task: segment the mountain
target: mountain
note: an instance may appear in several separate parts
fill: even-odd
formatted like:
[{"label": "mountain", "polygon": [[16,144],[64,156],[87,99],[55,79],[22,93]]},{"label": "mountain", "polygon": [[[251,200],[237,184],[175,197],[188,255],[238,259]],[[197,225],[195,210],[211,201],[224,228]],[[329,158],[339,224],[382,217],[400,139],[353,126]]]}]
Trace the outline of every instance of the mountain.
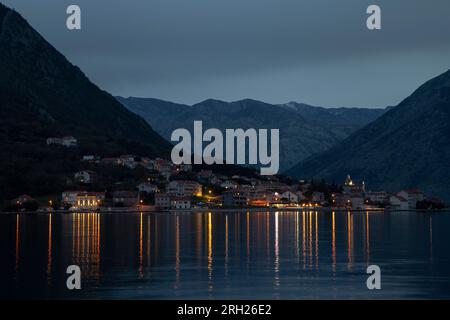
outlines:
[{"label": "mountain", "polygon": [[[151,156],[168,155],[170,151],[170,144],[154,131],[147,122],[121,105],[116,99],[89,81],[79,68],[73,65],[41,36],[16,12],[0,4],[0,146],[2,150],[0,158],[0,197],[4,199],[21,193],[28,192],[39,185],[41,193],[49,192],[56,185],[60,186],[65,175],[76,169],[80,154],[94,154],[110,156],[126,153]],[[70,135],[78,139],[80,148],[63,150],[46,146],[46,137]]]},{"label": "mountain", "polygon": [[365,179],[369,189],[377,189],[381,188],[391,191],[397,191],[401,189],[419,187],[429,194],[437,196],[450,201],[450,70],[425,83],[397,106],[389,109],[383,116],[354,133],[337,145],[324,152],[306,159],[291,169],[288,173],[298,177],[308,178],[313,177],[343,181],[345,175],[349,173],[357,179]]},{"label": "mountain", "polygon": [[226,129],[247,128],[264,129],[280,129],[280,152],[281,170],[288,168],[305,158],[311,155],[327,149],[348,136],[351,133],[377,118],[383,113],[384,109],[338,108],[325,108],[315,107],[303,104],[291,103],[280,105],[275,105],[249,99],[233,102],[227,102],[210,99],[191,106],[169,102],[151,98],[117,97],[120,102],[133,112],[141,116],[160,134],[169,140],[173,130],[180,128],[186,128],[192,132],[194,120],[202,120],[204,129],[211,128]]}]

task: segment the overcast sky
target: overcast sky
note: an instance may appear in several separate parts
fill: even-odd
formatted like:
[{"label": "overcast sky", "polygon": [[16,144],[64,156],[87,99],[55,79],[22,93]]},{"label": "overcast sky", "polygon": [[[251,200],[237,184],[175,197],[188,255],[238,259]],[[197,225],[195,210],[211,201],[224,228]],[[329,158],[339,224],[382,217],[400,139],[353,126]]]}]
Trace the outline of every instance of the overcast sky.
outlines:
[{"label": "overcast sky", "polygon": [[[115,95],[150,97],[191,104],[210,98],[232,101],[244,98],[251,98],[273,103],[295,101],[324,106],[348,106],[381,107],[397,104],[426,80],[450,69],[450,0],[338,0],[87,0],[0,0],[4,4],[15,8],[48,40],[72,62],[80,67],[96,84]],[[82,10],[82,31],[68,31],[65,25],[66,7],[71,4],[79,4]],[[382,10],[382,31],[371,31],[366,28],[366,7],[371,4],[379,4]]]}]

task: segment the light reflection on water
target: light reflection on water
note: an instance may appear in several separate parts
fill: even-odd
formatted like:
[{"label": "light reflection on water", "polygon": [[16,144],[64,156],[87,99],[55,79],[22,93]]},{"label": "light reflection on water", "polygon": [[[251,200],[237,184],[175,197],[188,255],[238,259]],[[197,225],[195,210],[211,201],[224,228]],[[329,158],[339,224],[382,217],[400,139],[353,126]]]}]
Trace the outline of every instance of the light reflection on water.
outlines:
[{"label": "light reflection on water", "polygon": [[[93,213],[0,215],[1,270],[0,279],[0,296],[20,298],[32,297],[37,298],[222,298],[277,299],[322,298],[450,298],[450,238],[448,231],[450,224],[450,214],[365,212],[280,211],[276,212],[255,212],[123,213],[105,214]],[[82,291],[74,292],[65,289],[67,265],[80,265],[82,272]],[[367,291],[365,269],[371,264],[380,265],[382,272],[382,291]]]}]

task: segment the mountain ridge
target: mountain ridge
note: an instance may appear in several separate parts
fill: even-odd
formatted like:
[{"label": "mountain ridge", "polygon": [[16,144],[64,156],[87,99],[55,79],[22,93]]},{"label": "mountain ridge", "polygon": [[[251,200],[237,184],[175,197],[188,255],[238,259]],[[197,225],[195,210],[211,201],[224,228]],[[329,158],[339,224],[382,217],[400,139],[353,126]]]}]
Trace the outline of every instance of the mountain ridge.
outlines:
[{"label": "mountain ridge", "polygon": [[[172,131],[178,128],[186,128],[192,132],[193,120],[202,120],[204,128],[217,128],[222,130],[228,128],[280,129],[280,157],[282,170],[286,169],[295,164],[301,159],[330,147],[364,124],[373,120],[383,113],[385,109],[342,108],[329,110],[325,108],[312,107],[318,114],[311,113],[307,114],[299,109],[288,108],[285,104],[279,105],[267,103],[252,99],[245,99],[229,102],[216,99],[209,99],[190,105],[170,102],[153,98],[140,98],[130,97],[126,98],[118,96],[117,99],[130,110],[146,119],[155,130],[164,137],[169,140]],[[346,113],[362,114],[356,121],[348,122],[353,116],[347,116]],[[329,122],[324,123],[325,113]],[[339,115],[339,111],[344,115]]]},{"label": "mountain ridge", "polygon": [[[138,155],[159,156],[170,154],[170,144],[156,133],[145,120],[125,108],[114,97],[91,82],[79,68],[71,63],[55,48],[50,44],[18,13],[0,4],[0,145],[2,149],[0,160],[0,168],[3,173],[0,177],[0,188],[1,198],[9,198],[20,193],[34,191],[44,193],[62,189],[65,180],[77,169],[82,154],[94,154],[109,156],[131,153]],[[46,146],[46,139],[49,137],[71,135],[78,139],[79,146],[72,150],[60,150]],[[35,190],[36,186],[42,186],[41,190]]]},{"label": "mountain ridge", "polygon": [[418,187],[430,194],[438,196],[446,200],[450,200],[449,192],[450,175],[447,170],[450,158],[450,71],[449,70],[423,84],[395,107],[391,108],[378,119],[357,131],[335,146],[324,152],[310,157],[301,162],[287,172],[297,177],[319,178],[342,180],[348,172],[358,179],[365,179],[372,188],[384,188],[388,191],[395,191],[401,189]]}]

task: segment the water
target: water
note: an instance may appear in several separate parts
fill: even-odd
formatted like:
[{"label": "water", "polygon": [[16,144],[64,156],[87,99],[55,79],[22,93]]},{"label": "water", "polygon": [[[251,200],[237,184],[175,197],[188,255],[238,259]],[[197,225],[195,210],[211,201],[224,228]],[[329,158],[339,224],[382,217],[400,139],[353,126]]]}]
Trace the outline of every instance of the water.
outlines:
[{"label": "water", "polygon": [[[381,299],[450,298],[450,213],[329,212],[244,212],[231,213],[217,212],[188,213],[40,214],[0,215],[0,297],[14,298],[153,299]],[[69,291],[66,287],[66,267],[73,264],[80,265],[82,272],[82,291]],[[369,291],[366,286],[366,267],[373,264],[381,267],[382,290]]]}]

